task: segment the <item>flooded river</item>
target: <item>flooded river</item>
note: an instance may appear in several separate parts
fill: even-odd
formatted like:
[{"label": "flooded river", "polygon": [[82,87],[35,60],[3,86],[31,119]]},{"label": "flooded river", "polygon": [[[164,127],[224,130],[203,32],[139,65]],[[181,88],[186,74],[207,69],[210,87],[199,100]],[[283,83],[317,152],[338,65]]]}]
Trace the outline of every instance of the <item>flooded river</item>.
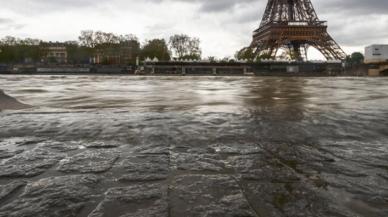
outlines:
[{"label": "flooded river", "polygon": [[325,217],[388,217],[388,78],[299,78],[257,77],[143,77],[119,76],[0,76],[0,87],[6,94],[32,107],[21,110],[5,110],[0,112],[0,217],[24,216],[137,217]]}]

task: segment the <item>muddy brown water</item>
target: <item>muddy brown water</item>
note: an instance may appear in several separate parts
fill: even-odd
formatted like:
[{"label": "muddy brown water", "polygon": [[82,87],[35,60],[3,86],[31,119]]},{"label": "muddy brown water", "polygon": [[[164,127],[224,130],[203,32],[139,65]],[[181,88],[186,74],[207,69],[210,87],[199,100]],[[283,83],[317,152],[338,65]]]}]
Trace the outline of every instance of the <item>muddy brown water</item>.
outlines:
[{"label": "muddy brown water", "polygon": [[14,110],[30,108],[31,106],[18,102],[17,100],[9,96],[0,89],[0,111],[3,110]]},{"label": "muddy brown water", "polygon": [[[0,112],[0,216],[170,216],[174,217],[207,216],[247,216],[260,217],[307,216],[388,217],[388,78],[292,78],[270,77],[148,77],[114,76],[20,76],[0,76],[0,88],[19,101],[34,107],[21,110],[7,110]],[[59,196],[49,189],[57,189],[63,196]]]}]

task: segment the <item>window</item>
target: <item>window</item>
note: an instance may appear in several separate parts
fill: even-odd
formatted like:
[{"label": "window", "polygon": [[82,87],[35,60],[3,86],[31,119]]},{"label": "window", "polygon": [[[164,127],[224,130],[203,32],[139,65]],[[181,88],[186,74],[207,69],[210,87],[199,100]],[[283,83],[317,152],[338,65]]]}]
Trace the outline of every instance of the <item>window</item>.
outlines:
[{"label": "window", "polygon": [[373,51],[372,55],[375,56],[381,56],[382,55],[379,48],[374,48]]}]

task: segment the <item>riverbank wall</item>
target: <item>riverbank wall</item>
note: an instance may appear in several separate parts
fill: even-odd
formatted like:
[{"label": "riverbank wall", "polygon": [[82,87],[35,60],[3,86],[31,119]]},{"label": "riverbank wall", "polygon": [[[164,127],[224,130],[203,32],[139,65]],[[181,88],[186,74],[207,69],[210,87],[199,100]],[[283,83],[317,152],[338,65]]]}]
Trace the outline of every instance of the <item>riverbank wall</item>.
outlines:
[{"label": "riverbank wall", "polygon": [[362,66],[354,68],[344,68],[341,62],[284,62],[266,61],[268,62],[253,63],[231,62],[224,63],[220,62],[146,62],[143,66],[125,65],[25,65],[0,65],[0,74],[74,74],[119,75],[139,75],[162,76],[252,76],[367,76],[367,66]]},{"label": "riverbank wall", "polygon": [[198,62],[149,62],[144,65],[144,73],[152,75],[209,75],[232,76],[254,75],[259,76],[273,76],[271,75],[280,76],[330,76],[341,75],[343,72],[342,64],[337,62],[328,63],[328,62],[317,63],[311,62],[268,62],[252,63],[230,62],[226,63]]}]

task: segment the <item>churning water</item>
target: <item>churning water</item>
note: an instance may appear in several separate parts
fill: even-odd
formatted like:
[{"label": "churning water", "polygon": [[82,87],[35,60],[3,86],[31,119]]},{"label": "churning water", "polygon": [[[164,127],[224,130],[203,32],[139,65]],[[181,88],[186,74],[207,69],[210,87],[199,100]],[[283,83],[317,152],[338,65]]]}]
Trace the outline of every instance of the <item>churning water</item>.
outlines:
[{"label": "churning water", "polygon": [[[120,144],[120,155],[115,164],[130,155],[149,153],[168,155],[168,180],[161,183],[172,191],[167,198],[170,216],[194,216],[204,213],[206,209],[213,209],[221,213],[227,209],[216,202],[204,210],[189,209],[193,207],[206,206],[199,201],[184,205],[179,199],[186,185],[173,181],[183,176],[194,176],[193,181],[201,175],[202,185],[206,187],[210,181],[202,180],[230,180],[236,183],[249,207],[245,216],[352,216],[381,217],[388,216],[388,78],[297,78],[263,77],[142,77],[120,76],[1,76],[0,86],[7,94],[32,107],[24,110],[6,110],[0,113],[0,149],[9,153],[11,149],[20,149],[24,152],[34,150],[35,146],[21,148],[11,147],[15,138],[39,138],[39,143],[43,140],[86,143],[100,141],[114,141]],[[227,188],[213,193],[192,191],[192,198],[213,197],[214,201],[229,198]],[[59,176],[55,166],[42,172],[41,177]],[[5,204],[9,207],[19,199],[16,194],[13,199],[0,203],[0,207]],[[6,184],[19,177],[8,176],[1,183]],[[109,182],[100,193],[115,185]],[[85,209],[79,216],[87,216]],[[93,211],[93,203],[87,205]]]}]

